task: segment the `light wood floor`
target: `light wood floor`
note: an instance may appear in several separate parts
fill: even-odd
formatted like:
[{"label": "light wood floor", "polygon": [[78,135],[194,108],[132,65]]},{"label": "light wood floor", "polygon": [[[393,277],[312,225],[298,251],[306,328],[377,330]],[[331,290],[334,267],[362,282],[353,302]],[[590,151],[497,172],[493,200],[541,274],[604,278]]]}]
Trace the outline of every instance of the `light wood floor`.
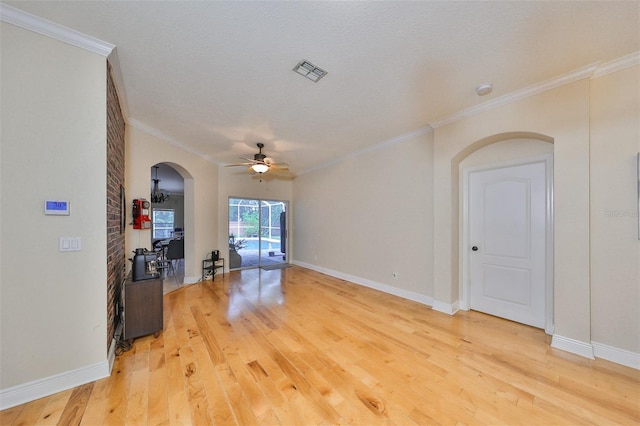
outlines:
[{"label": "light wood floor", "polygon": [[427,307],[297,267],[281,270],[236,272],[165,295],[164,331],[158,338],[148,337],[136,339],[132,350],[117,357],[111,377],[0,412],[0,425],[71,424],[95,425],[252,424],[275,425],[350,424],[368,425],[383,424],[411,425],[416,424],[541,424],[640,424],[640,372],[605,361],[591,361],[549,348],[549,338],[540,330],[474,312],[461,312],[452,317],[431,310]]}]

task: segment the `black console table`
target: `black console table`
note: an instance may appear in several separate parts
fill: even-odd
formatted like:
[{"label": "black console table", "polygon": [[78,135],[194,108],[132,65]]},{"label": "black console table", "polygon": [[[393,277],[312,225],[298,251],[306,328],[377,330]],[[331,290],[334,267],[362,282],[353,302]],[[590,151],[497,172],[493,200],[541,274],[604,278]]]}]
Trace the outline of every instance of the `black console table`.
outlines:
[{"label": "black console table", "polygon": [[225,265],[224,258],[218,258],[216,261],[212,258],[207,258],[202,261],[202,276],[201,281],[204,281],[207,275],[211,274],[214,280],[216,271],[218,268],[222,268],[222,273],[224,276],[224,271]]}]

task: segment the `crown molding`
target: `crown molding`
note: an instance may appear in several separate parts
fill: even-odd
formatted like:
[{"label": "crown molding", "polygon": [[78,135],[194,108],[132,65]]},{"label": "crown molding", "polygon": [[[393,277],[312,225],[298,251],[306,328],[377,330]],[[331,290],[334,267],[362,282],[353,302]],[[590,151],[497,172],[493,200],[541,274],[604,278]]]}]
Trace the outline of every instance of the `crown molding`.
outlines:
[{"label": "crown molding", "polygon": [[159,139],[169,144],[191,153],[204,159],[216,165],[220,165],[220,163],[215,161],[209,156],[188,146],[177,140],[154,128],[145,124],[138,120],[134,118],[130,118],[127,122],[128,125],[142,131]]},{"label": "crown molding", "polygon": [[504,105],[535,95],[587,78],[594,79],[634,66],[640,65],[640,51],[638,51],[605,63],[597,62],[588,65],[571,72],[505,95],[475,106],[465,109],[429,123],[433,129],[443,126],[500,106]]},{"label": "crown molding", "polygon": [[431,127],[435,129],[444,125],[449,124],[492,109],[529,97],[590,77],[598,67],[598,63],[594,63],[555,78],[516,91],[472,107],[460,111],[429,123]]},{"label": "crown molding", "polygon": [[640,51],[637,51],[628,55],[618,58],[608,62],[604,63],[597,68],[591,77],[593,79],[597,78],[619,71],[623,70],[630,67],[640,65]]},{"label": "crown molding", "polygon": [[105,57],[109,56],[115,47],[111,44],[90,36],[41,18],[14,7],[0,3],[0,20],[7,23],[38,33],[97,54]]},{"label": "crown molding", "polygon": [[370,152],[376,151],[395,144],[400,143],[418,136],[424,135],[434,132],[431,127],[427,126],[419,129],[387,140],[382,142],[345,155],[310,168],[297,173],[298,176],[331,166],[345,161],[349,159],[355,158]]}]

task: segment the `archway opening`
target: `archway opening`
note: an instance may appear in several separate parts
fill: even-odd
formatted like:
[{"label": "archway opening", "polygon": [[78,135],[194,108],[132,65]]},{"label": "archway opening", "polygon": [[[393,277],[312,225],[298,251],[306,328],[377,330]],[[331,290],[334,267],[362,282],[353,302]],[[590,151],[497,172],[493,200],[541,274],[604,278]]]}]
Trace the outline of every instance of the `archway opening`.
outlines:
[{"label": "archway opening", "polygon": [[165,280],[165,284],[171,283],[178,285],[184,283],[185,269],[185,255],[184,250],[185,238],[185,180],[182,174],[170,163],[161,162],[151,166],[150,196],[151,206],[150,213],[151,223],[151,245],[158,254],[159,264],[163,266],[161,272],[166,279],[173,274],[172,280]]}]

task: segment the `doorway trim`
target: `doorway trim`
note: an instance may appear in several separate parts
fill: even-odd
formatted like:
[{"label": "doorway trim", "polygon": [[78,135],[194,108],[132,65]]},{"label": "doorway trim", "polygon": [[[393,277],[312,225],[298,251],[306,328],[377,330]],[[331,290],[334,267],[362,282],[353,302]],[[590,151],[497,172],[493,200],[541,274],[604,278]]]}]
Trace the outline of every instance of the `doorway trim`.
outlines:
[{"label": "doorway trim", "polygon": [[460,191],[462,200],[462,214],[461,223],[462,227],[460,248],[462,276],[460,282],[460,309],[468,311],[470,307],[470,264],[471,260],[467,248],[469,244],[470,222],[469,206],[470,188],[470,176],[472,172],[492,170],[508,167],[539,163],[545,163],[545,269],[545,334],[553,335],[554,329],[554,274],[553,231],[554,227],[553,218],[553,155],[545,155],[510,161],[500,162],[477,166],[461,168]]}]

